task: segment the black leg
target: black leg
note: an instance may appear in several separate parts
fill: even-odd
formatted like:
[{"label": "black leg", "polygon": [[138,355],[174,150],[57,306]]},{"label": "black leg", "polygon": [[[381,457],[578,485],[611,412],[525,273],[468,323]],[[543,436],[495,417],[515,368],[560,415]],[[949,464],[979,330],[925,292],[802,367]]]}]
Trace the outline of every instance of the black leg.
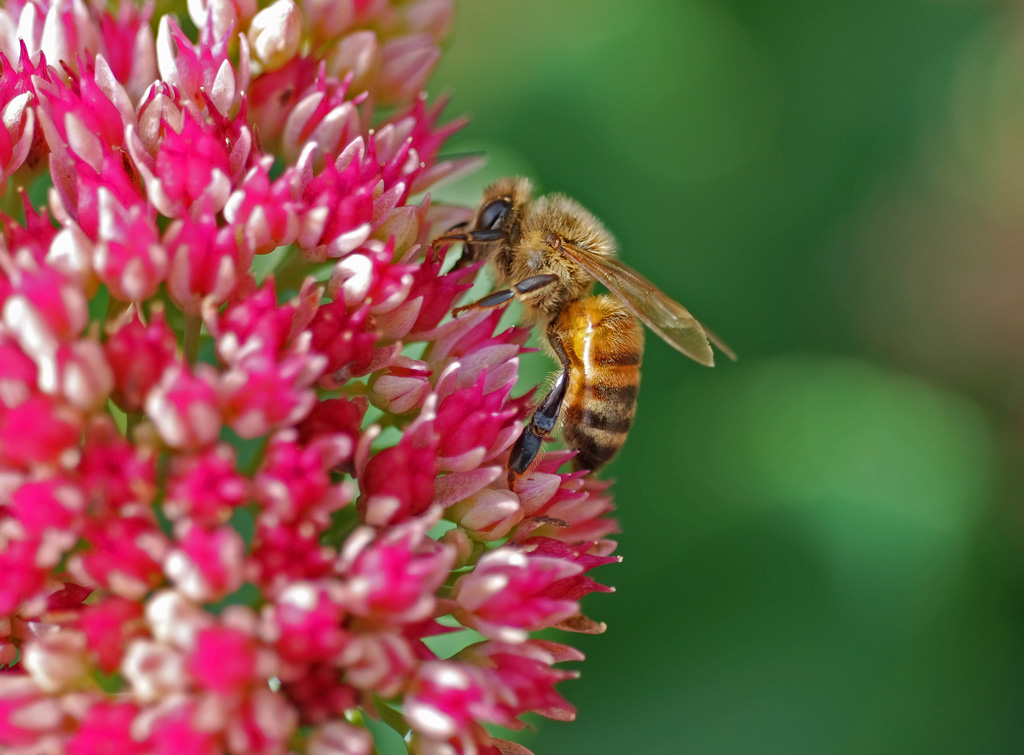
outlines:
[{"label": "black leg", "polygon": [[456,316],[463,312],[497,306],[506,302],[518,295],[523,295],[553,284],[558,281],[558,276],[547,274],[530,277],[519,282],[507,289],[496,291],[471,304],[455,308],[452,313]]},{"label": "black leg", "polygon": [[543,440],[552,433],[560,415],[562,404],[566,395],[570,377],[568,357],[561,345],[549,330],[548,338],[562,366],[562,370],[544,399],[536,409],[514,445],[509,458],[507,478],[509,489],[514,489],[515,483],[531,466],[540,452]]},{"label": "black leg", "polygon": [[475,243],[483,243],[496,241],[507,238],[507,234],[503,231],[492,229],[479,229],[468,231],[463,230],[469,223],[460,223],[450,229],[445,233],[429,242],[435,263],[439,258],[437,247],[441,245],[459,242],[463,242],[465,246],[462,254],[455,267],[459,268],[476,261],[475,255],[470,254],[471,245]]}]

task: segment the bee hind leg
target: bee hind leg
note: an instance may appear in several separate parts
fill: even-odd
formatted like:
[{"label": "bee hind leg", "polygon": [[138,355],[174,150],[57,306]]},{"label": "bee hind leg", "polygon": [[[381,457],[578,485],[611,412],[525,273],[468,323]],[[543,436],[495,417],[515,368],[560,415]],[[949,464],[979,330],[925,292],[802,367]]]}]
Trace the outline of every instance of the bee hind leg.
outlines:
[{"label": "bee hind leg", "polygon": [[496,291],[471,304],[455,308],[452,314],[457,316],[464,312],[493,307],[507,302],[519,295],[527,294],[553,284],[558,280],[558,276],[547,274],[543,274],[530,277],[518,282],[507,289]]},{"label": "bee hind leg", "polygon": [[551,388],[533,414],[514,445],[509,458],[507,479],[510,490],[514,490],[517,481],[527,473],[536,460],[542,446],[543,440],[551,435],[559,418],[570,380],[570,362],[568,356],[558,339],[553,337],[549,328],[549,340],[556,355],[562,365],[562,370],[557,376]]},{"label": "bee hind leg", "polygon": [[568,371],[564,370],[558,376],[554,384],[534,413],[514,445],[509,457],[508,470],[508,478],[509,489],[514,490],[517,480],[525,475],[536,459],[542,446],[543,440],[551,435],[560,414],[568,383]]}]

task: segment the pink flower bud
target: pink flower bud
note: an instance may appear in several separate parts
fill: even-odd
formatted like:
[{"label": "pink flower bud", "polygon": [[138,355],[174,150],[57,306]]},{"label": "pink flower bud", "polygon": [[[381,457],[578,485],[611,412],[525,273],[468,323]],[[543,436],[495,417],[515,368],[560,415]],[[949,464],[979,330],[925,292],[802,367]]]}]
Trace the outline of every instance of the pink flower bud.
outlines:
[{"label": "pink flower bud", "polygon": [[56,340],[67,340],[78,336],[84,328],[88,318],[87,303],[80,288],[56,270],[48,268],[39,268],[19,257],[15,282],[16,288],[3,304],[3,320],[22,347],[37,363],[54,353]]},{"label": "pink flower bud", "polygon": [[243,240],[255,254],[268,253],[281,246],[287,246],[295,241],[300,229],[299,212],[303,205],[295,196],[296,192],[287,174],[276,181],[271,182],[268,173],[269,165],[257,164],[249,170],[228,200],[224,208],[225,219],[236,227],[243,229]]},{"label": "pink flower bud", "polygon": [[208,25],[214,39],[220,39],[232,31],[237,32],[245,28],[245,24],[249,22],[259,9],[255,0],[188,0],[187,6],[189,15],[196,27],[202,29]]},{"label": "pink flower bud", "polygon": [[454,7],[453,0],[416,0],[405,9],[405,18],[411,32],[421,32],[429,34],[435,39],[440,40],[446,36],[451,26]]},{"label": "pink flower bud", "polygon": [[348,640],[348,633],[343,627],[345,612],[338,590],[312,583],[295,583],[282,592],[269,610],[270,620],[273,624],[276,637],[276,646],[283,659],[292,664],[300,665],[323,661],[329,662],[337,656]]},{"label": "pink flower bud", "polygon": [[516,408],[506,405],[511,387],[511,383],[485,394],[484,389],[488,376],[483,372],[474,384],[461,390],[456,388],[457,378],[438,380],[438,391],[454,390],[439,403],[435,424],[439,437],[439,465],[444,469],[454,471],[467,471],[477,466],[489,456],[489,451],[495,447],[507,427],[519,425],[514,420],[517,413]]},{"label": "pink flower bud", "polygon": [[135,698],[142,703],[155,702],[180,695],[187,689],[190,681],[186,672],[185,660],[179,651],[164,644],[145,639],[135,639],[128,646],[120,669],[121,673],[129,683]]},{"label": "pink flower bud", "polygon": [[0,197],[6,191],[7,179],[21,167],[29,156],[35,132],[35,116],[34,111],[26,107],[31,100],[31,96],[27,91],[5,102],[0,99],[0,181]]},{"label": "pink flower bud", "polygon": [[68,405],[85,412],[94,412],[104,407],[114,387],[114,376],[106,361],[103,348],[98,342],[89,340],[80,340],[61,346],[57,352],[58,390]]},{"label": "pink flower bud", "polygon": [[148,506],[154,498],[157,482],[156,464],[152,453],[145,449],[135,447],[119,433],[110,417],[100,415],[91,420],[86,430],[86,435],[78,469],[82,489],[88,491],[90,513],[95,516],[128,510],[135,506]]},{"label": "pink flower bud", "polygon": [[325,56],[328,74],[340,78],[351,78],[351,87],[353,91],[363,91],[372,87],[376,79],[381,63],[379,44],[376,33],[369,30],[358,30],[347,34],[334,45]]},{"label": "pink flower bud", "polygon": [[393,264],[394,245],[369,242],[362,251],[345,256],[334,266],[327,292],[336,299],[343,299],[351,307],[367,304],[373,313],[388,312],[407,299],[414,280],[415,266]]},{"label": "pink flower bud", "polygon": [[124,412],[139,412],[143,410],[146,398],[169,366],[177,363],[177,341],[173,332],[167,325],[162,309],[156,307],[151,315],[149,323],[145,325],[136,317],[130,318],[109,337],[104,345],[105,354],[114,376],[113,400]]},{"label": "pink flower bud", "polygon": [[203,526],[215,526],[226,522],[235,508],[246,502],[251,494],[249,481],[238,473],[234,449],[224,444],[218,444],[192,456],[180,456],[172,462],[167,482],[167,492],[163,507],[165,515],[173,521],[187,520]]},{"label": "pink flower bud", "polygon": [[229,57],[229,42],[234,41],[225,35],[211,39],[212,24],[203,28],[207,36],[198,44],[194,44],[168,15],[160,19],[156,43],[156,53],[161,79],[177,88],[195,103],[210,103],[221,115],[227,115],[237,103],[236,96],[249,87],[249,68],[247,44],[240,45],[239,70],[234,70]]},{"label": "pink flower bud", "polygon": [[261,142],[272,149],[277,147],[287,119],[299,101],[310,92],[315,85],[319,65],[315,57],[294,57],[281,68],[263,73],[255,78],[248,93],[253,120],[259,130]]},{"label": "pink flower bud", "polygon": [[[362,420],[367,408],[365,400],[361,401],[339,398],[323,400],[317,403],[309,414],[298,427],[300,444],[307,445],[317,438],[340,435],[349,439],[350,447],[354,449],[356,441],[359,437]],[[349,461],[351,454],[346,454],[340,461]]]},{"label": "pink flower bud", "polygon": [[109,674],[118,668],[123,658],[123,654],[129,640],[143,633],[142,608],[137,602],[114,596],[108,596],[102,602],[86,605],[78,620],[77,625],[84,635],[92,657],[103,672]]},{"label": "pink flower bud", "polygon": [[359,510],[363,520],[368,524],[377,526],[396,523],[424,512],[434,498],[434,480],[437,474],[436,461],[436,445],[430,444],[417,448],[407,434],[394,446],[379,452],[370,460],[360,478],[361,496],[359,500]]},{"label": "pink flower bud", "polygon": [[38,541],[33,539],[11,538],[4,541],[4,547],[0,552],[0,573],[4,573],[4,580],[0,582],[0,614],[11,615],[25,602],[40,598],[45,588],[47,572],[52,563],[39,562],[38,554]]},{"label": "pink flower bud", "polygon": [[531,557],[506,547],[489,552],[482,557],[473,571],[459,579],[453,589],[453,597],[459,605],[454,614],[463,624],[475,628],[487,637],[505,642],[517,643],[526,640],[529,632],[552,626],[578,612],[576,601],[554,599],[547,596],[547,590],[557,581],[579,574],[583,568],[561,558]]},{"label": "pink flower bud", "polygon": [[292,353],[277,355],[270,348],[249,350],[224,376],[222,381],[223,409],[224,422],[242,438],[253,438],[269,434],[274,429],[295,424],[308,414],[317,399],[312,387],[327,362],[326,356],[308,352],[309,338],[307,334],[304,348],[297,346]]},{"label": "pink flower bud", "polygon": [[583,654],[573,648],[546,641],[533,640],[514,645],[490,641],[475,644],[460,652],[457,657],[482,668],[486,686],[494,690],[497,706],[502,712],[497,722],[506,726],[514,726],[516,718],[524,712],[530,711],[555,720],[570,721],[575,718],[575,709],[554,689],[554,685],[562,680],[574,678],[579,674],[573,671],[554,669],[555,662],[583,660]]},{"label": "pink flower bud", "polygon": [[509,490],[501,489],[485,488],[451,507],[448,512],[449,517],[456,522],[474,539],[482,541],[492,541],[506,536],[523,518],[523,512],[517,495]]},{"label": "pink flower bud", "polygon": [[302,14],[292,0],[276,0],[275,2],[257,13],[251,23],[248,34],[253,53],[268,71],[282,67],[298,53],[302,32]]},{"label": "pink flower bud", "polygon": [[225,741],[228,751],[258,755],[276,755],[287,750],[287,744],[298,726],[298,717],[290,702],[264,685],[251,692],[228,722],[225,734]]},{"label": "pink flower bud", "polygon": [[23,664],[25,669],[40,688],[46,692],[53,693],[82,686],[89,680],[90,674],[86,641],[84,635],[73,630],[60,630],[35,637],[25,646]]},{"label": "pink flower bud", "polygon": [[374,355],[375,335],[367,329],[368,310],[362,308],[353,313],[347,312],[344,301],[336,301],[320,307],[309,327],[312,337],[312,348],[327,357],[328,361],[325,370],[325,374],[320,383],[322,387],[329,387],[345,383],[352,377],[364,375],[372,363]]},{"label": "pink flower bud", "polygon": [[[345,717],[346,712],[357,706],[360,694],[356,688],[346,683],[339,682],[339,669],[330,663],[318,663],[306,667],[299,676],[282,684],[282,690],[302,713],[301,722],[306,725],[327,723],[327,727]],[[313,751],[310,744],[309,752]]]},{"label": "pink flower bud", "polygon": [[[50,397],[37,395],[29,397],[15,407],[5,410],[0,407],[0,454],[8,465],[17,468],[27,468],[34,464],[56,464],[62,457],[77,447],[82,427],[82,419],[79,413]],[[46,422],[38,421],[45,416]]]},{"label": "pink flower bud", "polygon": [[254,639],[241,630],[229,627],[216,626],[201,630],[196,637],[196,646],[187,658],[186,665],[188,672],[203,686],[221,695],[236,694],[256,681],[257,667],[257,649]]},{"label": "pink flower bud", "polygon": [[87,545],[86,549],[72,557],[69,567],[80,583],[101,586],[118,595],[137,601],[166,579],[160,564],[168,548],[167,539],[148,515],[118,517],[86,521],[81,537]]},{"label": "pink flower bud", "polygon": [[0,743],[10,748],[23,747],[28,751],[46,742],[46,738],[54,732],[73,725],[73,719],[61,704],[60,698],[50,696],[27,674],[0,674]]},{"label": "pink flower bud", "polygon": [[94,254],[94,265],[98,276],[115,298],[127,301],[139,301],[151,297],[163,281],[168,269],[168,255],[160,240],[155,221],[150,211],[137,203],[125,209],[110,192],[102,188],[98,191],[99,207],[99,237]]},{"label": "pink flower bud", "polygon": [[239,268],[242,256],[230,228],[217,229],[213,216],[205,215],[199,222],[179,221],[171,226],[165,234],[165,243],[171,257],[171,264],[167,282],[168,293],[179,307],[188,314],[197,316],[201,313],[204,299],[216,305],[223,303],[232,293],[239,281]]},{"label": "pink flower bud", "polygon": [[69,550],[75,543],[85,513],[86,503],[83,492],[67,482],[58,478],[52,478],[47,480],[22,484],[10,498],[10,511],[28,536],[39,541],[51,540],[49,547],[40,547],[40,559],[53,564],[58,560],[63,552]]},{"label": "pink flower bud", "polygon": [[381,68],[378,92],[382,102],[394,103],[408,101],[417,95],[439,61],[441,52],[430,35],[420,34],[391,40],[383,45],[380,52],[383,63]]},{"label": "pink flower bud", "polygon": [[436,327],[448,312],[450,312],[457,297],[469,288],[466,271],[462,270],[455,270],[444,275],[438,275],[442,262],[432,263],[421,265],[415,275],[409,298],[420,297],[423,302],[416,321],[411,330],[415,333],[424,333]]},{"label": "pink flower bud", "polygon": [[103,753],[115,752],[125,755],[143,755],[148,752],[147,744],[139,740],[134,731],[134,721],[139,712],[138,706],[130,702],[101,702],[89,708],[88,715],[80,727],[71,737],[67,750],[70,755],[99,755]]},{"label": "pink flower bud", "polygon": [[355,19],[355,10],[353,0],[303,0],[302,9],[315,46],[320,45],[335,38],[350,27]]},{"label": "pink flower bud", "polygon": [[345,101],[346,84],[333,79],[329,83],[322,77],[317,81],[317,89],[305,95],[288,116],[283,130],[283,145],[289,158],[296,160],[308,144],[315,144],[322,151],[329,154],[337,154],[360,133],[361,126],[356,101]]},{"label": "pink flower bud", "polygon": [[146,181],[151,200],[162,214],[172,217],[183,217],[188,214],[197,215],[192,209],[196,204],[204,215],[211,216],[224,208],[232,189],[232,183],[240,166],[236,166],[237,157],[231,149],[236,146],[246,150],[244,142],[234,142],[209,124],[197,122],[189,112],[185,111],[180,132],[170,129],[165,131],[157,152],[152,170]]},{"label": "pink flower bud", "polygon": [[221,427],[219,387],[215,373],[201,365],[194,376],[181,367],[173,366],[165,370],[158,384],[148,392],[145,402],[145,412],[156,428],[162,440],[174,449],[193,450],[213,443],[218,437]]},{"label": "pink flower bud", "polygon": [[205,721],[198,704],[188,699],[178,698],[173,706],[169,705],[155,711],[151,726],[150,740],[155,755],[175,755],[188,752],[192,755],[222,755],[224,748],[219,731],[211,731]]},{"label": "pink flower bud", "polygon": [[433,373],[424,362],[399,355],[384,373],[375,374],[369,381],[371,403],[383,410],[395,414],[404,414],[416,408],[420,407],[432,388],[429,379]]},{"label": "pink flower bud", "polygon": [[268,444],[263,463],[255,477],[254,491],[263,508],[262,513],[267,520],[289,522],[300,520],[316,521],[326,526],[330,514],[345,505],[351,497],[350,488],[344,484],[333,484],[329,471],[341,460],[344,449],[326,439],[302,448],[297,444],[294,431],[273,436]]},{"label": "pink flower bud", "polygon": [[468,729],[473,721],[494,720],[494,701],[482,685],[475,669],[456,662],[446,661],[432,661],[425,664],[418,670],[412,691],[405,703],[405,717],[412,727],[429,738],[447,740]]},{"label": "pink flower bud", "polygon": [[[40,238],[46,242],[48,250],[45,257],[45,262],[81,287],[91,297],[97,289],[100,280],[94,269],[95,259],[95,247],[78,225],[71,225],[56,233],[49,227]],[[47,222],[44,218],[40,217],[43,222]]]},{"label": "pink flower bud", "polygon": [[441,546],[426,535],[432,520],[428,517],[405,521],[374,541],[370,529],[358,530],[347,541],[342,555],[346,579],[345,602],[352,613],[378,621],[393,623],[410,623],[428,618],[434,610],[435,592],[447,577],[453,562],[454,552]]},{"label": "pink flower bud", "polygon": [[217,601],[239,588],[244,578],[243,569],[245,545],[237,531],[230,527],[225,526],[212,530],[206,530],[201,527],[186,525],[187,532],[178,538],[178,547],[169,553],[164,563],[164,571],[184,596],[199,603]]},{"label": "pink flower bud", "polygon": [[334,551],[320,543],[321,530],[304,522],[301,527],[291,523],[281,523],[267,516],[258,523],[249,561],[247,578],[264,589],[267,594],[276,594],[296,581],[321,579],[332,572],[336,555]]},{"label": "pink flower bud", "polygon": [[413,651],[406,639],[397,633],[374,632],[368,634],[354,635],[344,649],[339,659],[345,670],[346,680],[357,688],[375,690],[383,697],[389,697],[398,693],[405,685],[416,662]]},{"label": "pink flower bud", "polygon": [[370,755],[373,751],[373,742],[372,738],[367,730],[343,721],[336,720],[321,724],[310,736],[306,752],[310,755]]}]

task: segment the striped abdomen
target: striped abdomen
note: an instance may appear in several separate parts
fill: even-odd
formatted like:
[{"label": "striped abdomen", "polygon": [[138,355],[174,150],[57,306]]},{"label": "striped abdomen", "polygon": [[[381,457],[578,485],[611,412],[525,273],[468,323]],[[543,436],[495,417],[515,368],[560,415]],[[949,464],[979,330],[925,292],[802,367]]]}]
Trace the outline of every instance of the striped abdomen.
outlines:
[{"label": "striped abdomen", "polygon": [[552,323],[552,334],[569,359],[569,383],[564,403],[565,408],[563,432],[567,445],[578,452],[575,462],[578,468],[596,470],[611,459],[623,444],[634,418],[640,375],[639,367],[643,349],[643,328],[616,297],[605,295],[589,297],[570,303]]}]

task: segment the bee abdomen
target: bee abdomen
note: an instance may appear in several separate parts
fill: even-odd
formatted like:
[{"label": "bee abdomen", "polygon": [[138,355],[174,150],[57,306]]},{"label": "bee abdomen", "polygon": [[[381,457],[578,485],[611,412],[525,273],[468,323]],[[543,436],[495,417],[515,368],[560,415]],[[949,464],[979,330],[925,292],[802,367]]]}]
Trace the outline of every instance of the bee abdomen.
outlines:
[{"label": "bee abdomen", "polygon": [[578,419],[580,425],[596,430],[606,431],[613,434],[625,433],[630,429],[635,411],[635,405],[627,404],[604,404],[595,402],[591,408],[583,408]]},{"label": "bee abdomen", "polygon": [[566,309],[559,321],[560,332],[572,335],[563,340],[570,364],[570,382],[565,404],[564,436],[568,446],[577,452],[576,467],[596,470],[612,459],[625,442],[635,416],[643,342],[643,328],[619,301],[609,296],[596,296],[575,302]]},{"label": "bee abdomen", "polygon": [[570,406],[567,412],[565,427],[565,437],[568,445],[578,453],[576,463],[581,468],[596,470],[611,460],[624,443],[634,418],[636,407],[635,401],[623,402],[607,402],[591,398],[584,400],[582,404]]}]

